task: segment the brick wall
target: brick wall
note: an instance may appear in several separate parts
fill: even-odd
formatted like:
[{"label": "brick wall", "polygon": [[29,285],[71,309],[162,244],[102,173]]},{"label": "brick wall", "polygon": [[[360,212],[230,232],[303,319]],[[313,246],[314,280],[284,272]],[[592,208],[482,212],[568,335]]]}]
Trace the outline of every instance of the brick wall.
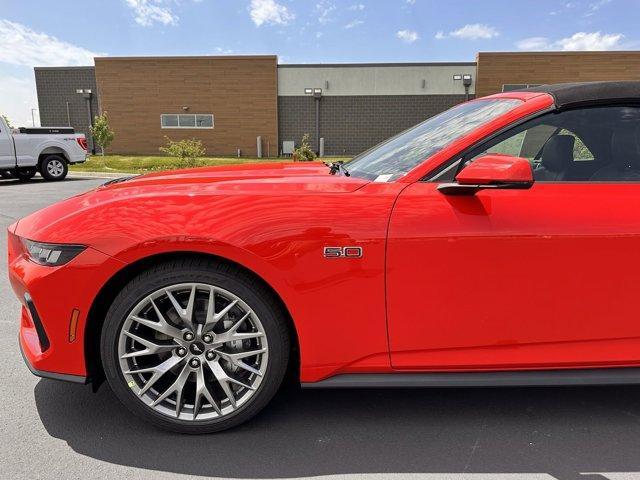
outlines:
[{"label": "brick wall", "polygon": [[[400,95],[394,96],[373,95],[369,96],[324,96],[320,103],[320,136],[325,138],[325,155],[352,155],[357,154],[382,141],[420,122],[465,100],[465,95]],[[308,96],[279,96],[278,101],[279,131],[280,142],[293,139],[298,145],[304,133],[309,133],[312,146],[315,150],[315,100]]]},{"label": "brick wall", "polygon": [[478,97],[500,92],[504,84],[538,84],[595,81],[640,80],[640,51],[630,52],[606,51],[608,52],[557,52],[479,53],[477,57],[477,69],[476,92]]},{"label": "brick wall", "polygon": [[[165,135],[174,140],[196,138],[202,141],[209,154],[235,155],[238,148],[247,156],[256,156],[256,136],[262,136],[265,155],[268,142],[272,147],[278,143],[277,112],[277,58],[273,56],[225,57],[96,58],[96,74],[102,110],[108,112],[115,135],[115,139],[110,149],[112,153],[158,154],[158,148],[166,143]],[[215,129],[162,129],[160,123],[161,114],[177,114],[182,113],[214,114]]]},{"label": "brick wall", "polygon": [[93,93],[91,100],[91,109],[94,116],[99,113],[98,99],[94,67],[54,67],[40,68],[34,68],[37,91],[40,121],[42,126],[72,126],[78,133],[83,133],[89,137],[89,115],[86,102],[82,95],[76,93],[76,89],[91,89]]}]

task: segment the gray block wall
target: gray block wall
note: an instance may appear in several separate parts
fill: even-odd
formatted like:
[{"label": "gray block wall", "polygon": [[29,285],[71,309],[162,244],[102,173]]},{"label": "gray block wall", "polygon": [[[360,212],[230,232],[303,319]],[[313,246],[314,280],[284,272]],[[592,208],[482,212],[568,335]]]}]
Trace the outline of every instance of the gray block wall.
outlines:
[{"label": "gray block wall", "polygon": [[86,100],[81,94],[76,93],[77,89],[89,89],[93,92],[90,102],[93,117],[99,113],[99,105],[94,67],[37,67],[34,69],[38,99],[41,126],[71,126],[79,133],[84,133],[89,141],[89,149],[93,147],[89,132],[89,115]]},{"label": "gray block wall", "polygon": [[[465,100],[465,95],[363,95],[361,96],[324,96],[320,102],[320,137],[325,137],[325,155],[339,156],[344,155],[349,156],[357,154],[406,129]],[[315,100],[309,96],[279,96],[278,101],[279,131],[280,151],[284,140],[294,140],[297,147],[304,133],[310,133],[311,146],[315,149]]]}]

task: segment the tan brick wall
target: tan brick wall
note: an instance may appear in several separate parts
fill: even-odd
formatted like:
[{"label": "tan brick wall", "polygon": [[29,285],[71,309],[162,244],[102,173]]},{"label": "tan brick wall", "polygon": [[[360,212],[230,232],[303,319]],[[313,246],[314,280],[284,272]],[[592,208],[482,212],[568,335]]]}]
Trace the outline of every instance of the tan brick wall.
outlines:
[{"label": "tan brick wall", "polygon": [[593,81],[632,80],[640,80],[640,51],[628,52],[610,52],[560,52],[478,53],[477,61],[476,97],[483,96],[501,92],[503,84],[536,84]]},{"label": "tan brick wall", "polygon": [[[158,148],[166,143],[165,135],[174,140],[196,138],[202,141],[209,155],[217,154],[234,155],[239,147],[246,156],[256,156],[256,136],[262,136],[264,156],[269,142],[272,156],[278,152],[277,91],[277,56],[246,56],[242,57],[199,57],[95,58],[96,74],[101,110],[108,112],[115,138],[108,152],[127,154],[159,154]],[[170,113],[214,114],[215,129],[162,129],[160,123],[160,115]],[[188,106],[190,110],[183,112],[183,106]]]}]

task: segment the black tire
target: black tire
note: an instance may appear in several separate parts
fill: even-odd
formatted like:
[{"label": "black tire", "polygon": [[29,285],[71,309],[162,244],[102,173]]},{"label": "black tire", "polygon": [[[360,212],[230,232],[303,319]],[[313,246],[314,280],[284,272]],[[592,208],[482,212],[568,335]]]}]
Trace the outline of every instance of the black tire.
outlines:
[{"label": "black tire", "polygon": [[10,179],[15,178],[10,170],[0,170],[0,177],[4,179]]},{"label": "black tire", "polygon": [[[102,329],[100,343],[101,357],[106,379],[117,397],[130,411],[158,427],[179,433],[196,434],[213,433],[234,427],[250,419],[263,409],[279,389],[286,372],[290,353],[290,337],[284,312],[273,296],[263,284],[237,267],[204,259],[183,259],[166,262],[144,271],[128,283],[114,300],[106,316]],[[184,420],[170,417],[155,410],[139,399],[128,385],[119,365],[118,346],[120,332],[130,311],[146,296],[163,287],[187,282],[196,282],[218,286],[243,299],[259,317],[265,332],[269,349],[268,363],[262,380],[252,397],[235,411],[221,417],[205,420]]]},{"label": "black tire", "polygon": [[39,170],[42,177],[47,181],[60,181],[67,177],[68,171],[68,165],[66,159],[58,155],[49,155],[43,159],[40,165]]},{"label": "black tire", "polygon": [[18,168],[11,173],[20,181],[25,182],[31,180],[35,176],[37,172],[36,168]]}]

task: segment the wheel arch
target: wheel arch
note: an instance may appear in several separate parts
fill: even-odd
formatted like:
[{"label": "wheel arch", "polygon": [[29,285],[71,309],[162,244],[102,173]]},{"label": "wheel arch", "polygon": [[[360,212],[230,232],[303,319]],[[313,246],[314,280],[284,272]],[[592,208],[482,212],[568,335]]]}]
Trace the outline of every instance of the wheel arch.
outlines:
[{"label": "wheel arch", "polygon": [[58,155],[65,159],[68,164],[70,161],[69,154],[62,147],[56,146],[48,146],[42,150],[38,156],[38,167],[39,169],[43,160],[47,157],[51,155]]},{"label": "wheel arch", "polygon": [[300,361],[298,333],[289,308],[281,296],[272,285],[256,272],[237,262],[215,254],[189,251],[175,251],[177,252],[159,253],[146,256],[124,266],[112,275],[99,291],[92,303],[88,313],[84,331],[84,352],[87,372],[95,391],[105,379],[100,354],[100,339],[102,326],[106,314],[111,303],[121,290],[123,286],[140,273],[158,263],[179,259],[191,258],[196,259],[205,259],[210,261],[232,265],[251,276],[262,284],[281,308],[290,334],[291,348],[290,362],[287,377],[299,381],[299,365]]}]

